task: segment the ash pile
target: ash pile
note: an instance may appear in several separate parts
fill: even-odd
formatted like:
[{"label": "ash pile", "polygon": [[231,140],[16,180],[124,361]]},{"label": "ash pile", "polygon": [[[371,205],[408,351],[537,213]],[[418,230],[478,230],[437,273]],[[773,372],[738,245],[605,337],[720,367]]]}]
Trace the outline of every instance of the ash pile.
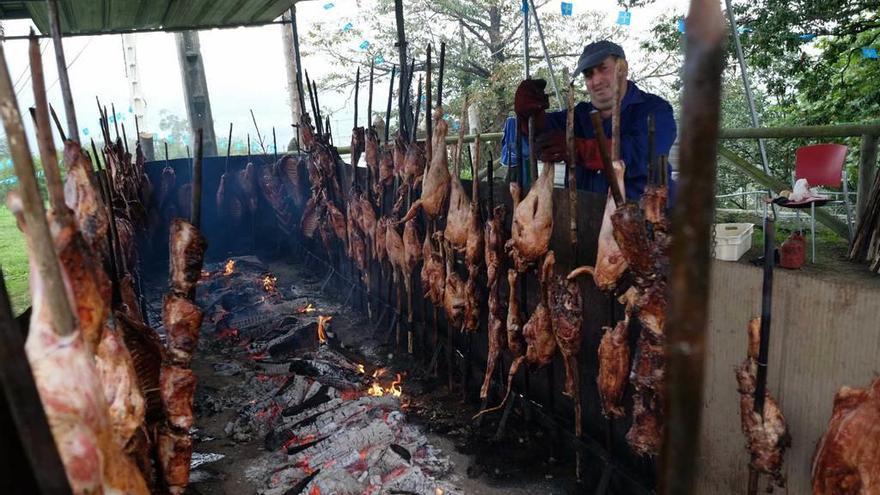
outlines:
[{"label": "ash pile", "polygon": [[441,479],[452,471],[452,463],[430,444],[422,431],[406,422],[405,374],[361,362],[332,330],[333,318],[340,308],[310,299],[308,289],[282,285],[265,264],[253,257],[241,257],[205,266],[198,294],[206,315],[203,329],[202,350],[223,357],[212,364],[215,374],[236,377],[236,385],[220,391],[199,391],[195,406],[200,416],[209,416],[231,408],[236,413],[224,429],[226,440],[239,443],[261,442],[265,452],[254,458],[244,476],[263,494],[349,494],[412,493],[430,495],[462,493],[455,486]]}]

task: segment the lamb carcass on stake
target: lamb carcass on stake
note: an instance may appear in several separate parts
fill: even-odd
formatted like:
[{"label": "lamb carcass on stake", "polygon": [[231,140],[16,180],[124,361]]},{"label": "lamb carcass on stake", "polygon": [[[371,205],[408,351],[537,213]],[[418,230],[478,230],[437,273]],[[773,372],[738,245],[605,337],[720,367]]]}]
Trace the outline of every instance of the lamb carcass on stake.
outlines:
[{"label": "lamb carcass on stake", "polygon": [[64,142],[63,162],[67,169],[64,191],[65,202],[73,212],[79,230],[93,252],[97,254],[102,264],[108,260],[109,253],[107,241],[109,230],[109,214],[99,193],[98,182],[92,168],[92,164],[78,143],[69,140]]},{"label": "lamb carcass on stake", "polygon": [[351,143],[351,163],[352,167],[357,167],[361,156],[365,149],[365,131],[363,127],[356,127],[352,130]]},{"label": "lamb carcass on stake", "polygon": [[451,182],[447,215],[446,227],[444,233],[444,237],[456,252],[462,252],[465,250],[468,240],[471,210],[471,203],[457,174],[454,173]]},{"label": "lamb carcass on stake", "polygon": [[856,493],[867,494],[880,493],[880,451],[877,447],[880,443],[880,378],[875,378],[868,388],[852,388],[844,385],[835,395],[832,413],[827,430],[819,442],[812,463],[812,485],[814,495],[830,495]]},{"label": "lamb carcass on stake", "polygon": [[403,238],[405,261],[405,268],[403,275],[407,294],[408,322],[412,323],[413,319],[413,308],[412,289],[411,285],[412,275],[416,272],[418,265],[421,262],[423,254],[418,231],[415,219],[406,222],[404,229]]},{"label": "lamb carcass on stake", "polygon": [[379,173],[380,148],[378,135],[371,125],[365,131],[365,160],[367,167],[369,176],[374,180],[378,177]]},{"label": "lamb carcass on stake", "polygon": [[[598,239],[597,255],[595,265],[578,267],[569,274],[568,278],[572,279],[581,274],[588,274],[592,275],[595,285],[604,292],[612,292],[616,287],[618,281],[628,267],[626,261],[615,239],[611,217],[616,210],[616,205],[610,191],[607,196],[605,209]],[[625,192],[624,183],[624,169],[623,162],[615,161],[613,165],[616,179],[621,192]]]},{"label": "lamb carcass on stake", "polygon": [[489,386],[499,357],[506,344],[505,308],[500,293],[499,276],[504,243],[503,220],[506,210],[503,204],[493,208],[492,217],[485,223],[484,230],[485,241],[484,245],[487,274],[488,300],[488,318],[487,322],[488,336],[488,351],[486,372],[480,394],[481,399],[485,399],[488,395]]},{"label": "lamb carcass on stake", "polygon": [[555,256],[552,250],[546,254],[539,276],[541,286],[539,303],[523,328],[523,336],[526,342],[526,361],[533,367],[542,367],[550,363],[556,351],[557,345],[552,326],[550,311],[548,305],[548,291],[555,263]]},{"label": "lamb carcass on stake", "polygon": [[623,417],[625,413],[622,403],[623,396],[627,385],[630,369],[629,327],[630,320],[635,308],[636,289],[632,287],[620,298],[621,302],[626,304],[626,314],[624,319],[617,323],[613,329],[609,327],[603,327],[603,334],[598,351],[599,365],[597,384],[601,401],[603,415],[608,418],[618,418]]},{"label": "lamb carcass on stake", "polygon": [[553,228],[553,164],[546,164],[541,174],[524,199],[515,206],[511,235],[511,239],[506,244],[507,252],[518,271],[523,272],[548,251]]},{"label": "lamb carcass on stake", "polygon": [[429,219],[435,219],[442,213],[442,209],[449,193],[451,177],[448,168],[448,161],[445,141],[448,131],[448,124],[442,117],[442,106],[435,109],[434,118],[434,134],[432,140],[433,155],[431,164],[423,179],[421,196],[411,207],[401,222],[407,221],[415,217],[421,207]]},{"label": "lamb carcass on stake", "polygon": [[581,409],[578,398],[579,388],[579,376],[577,362],[577,356],[580,350],[582,339],[581,329],[583,320],[580,289],[575,282],[567,280],[560,276],[552,276],[548,282],[549,300],[549,306],[556,343],[563,357],[566,374],[564,390],[565,395],[575,398],[576,408]]},{"label": "lamb carcass on stake", "polygon": [[426,159],[424,146],[416,142],[408,143],[405,157],[404,172],[405,175],[404,180],[405,183],[413,185],[417,184],[422,178],[424,171]]},{"label": "lamb carcass on stake", "polygon": [[503,205],[499,205],[494,208],[491,217],[484,227],[484,241],[485,258],[487,273],[487,287],[492,287],[498,283],[500,273],[505,240],[503,221],[506,214],[506,207]]},{"label": "lamb carcass on stake", "polygon": [[454,328],[459,328],[462,326],[466,301],[465,283],[455,270],[453,265],[454,259],[451,247],[447,246],[445,249],[446,267],[446,276],[443,294],[443,307],[445,311],[449,325]]},{"label": "lamb carcass on stake", "polygon": [[293,208],[284,187],[281,176],[281,172],[283,159],[273,165],[267,165],[260,168],[258,184],[263,196],[271,206],[275,215],[277,224],[284,234],[289,235],[292,233],[295,225]]},{"label": "lamb carcass on stake", "polygon": [[[422,256],[424,261],[420,277],[424,294],[431,302],[435,306],[443,306],[445,283],[445,267],[442,254],[434,248],[431,235],[426,234],[422,247]],[[438,233],[441,237],[443,233]]]}]

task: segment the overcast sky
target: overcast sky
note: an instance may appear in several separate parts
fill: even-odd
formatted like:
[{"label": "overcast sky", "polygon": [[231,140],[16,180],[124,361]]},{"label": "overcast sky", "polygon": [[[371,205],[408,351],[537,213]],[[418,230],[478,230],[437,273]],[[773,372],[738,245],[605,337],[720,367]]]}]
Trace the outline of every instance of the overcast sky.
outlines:
[{"label": "overcast sky", "polygon": [[[275,125],[280,146],[289,140],[292,133],[286,89],[286,77],[281,30],[290,28],[284,24],[260,27],[201,31],[200,38],[217,137],[225,136],[228,123],[233,121],[236,136],[254,132],[248,109],[253,109],[263,132],[268,134]],[[109,106],[113,102],[133,136],[133,118],[128,114],[129,95],[124,66],[121,35],[65,38],[64,45],[79,126],[89,137],[98,135],[95,95]],[[147,102],[147,130],[158,134],[160,110],[186,117],[182,87],[173,33],[137,34],[137,57],[144,95]],[[27,41],[10,40],[4,46],[11,77],[17,85],[19,106],[23,109],[34,104],[27,63]],[[300,32],[304,32],[310,22],[339,16],[358,7],[356,0],[319,0],[299,3],[297,9]],[[643,36],[653,16],[668,12],[685,15],[687,0],[658,0],[651,7],[633,10],[630,28]],[[50,102],[64,119],[53,49],[50,40],[42,39],[43,57]],[[575,12],[588,8],[606,12],[608,25],[615,23],[620,9],[615,1],[571,0]],[[330,117],[343,123],[332,126],[339,131],[338,141],[347,143],[352,109],[344,108]],[[302,62],[312,75],[318,78],[330,67],[318,56],[308,56]],[[11,21],[3,24],[7,35],[27,34],[31,22]],[[343,96],[322,93],[322,107],[342,108]],[[560,2],[554,0],[539,11],[540,16],[560,15]],[[625,46],[629,58],[637,55],[637,45]],[[373,0],[360,0],[362,6]],[[324,8],[331,1],[333,8]]]}]

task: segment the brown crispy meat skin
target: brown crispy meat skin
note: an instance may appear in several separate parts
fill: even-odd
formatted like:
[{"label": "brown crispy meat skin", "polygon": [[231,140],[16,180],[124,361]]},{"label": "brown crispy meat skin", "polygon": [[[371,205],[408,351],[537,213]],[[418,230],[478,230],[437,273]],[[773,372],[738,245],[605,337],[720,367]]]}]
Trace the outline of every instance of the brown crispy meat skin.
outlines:
[{"label": "brown crispy meat skin", "polygon": [[646,227],[644,214],[635,203],[628,203],[616,209],[611,218],[614,227],[613,231],[614,237],[628,265],[637,279],[649,279],[654,274],[652,260],[650,243]]},{"label": "brown crispy meat skin", "polygon": [[374,177],[377,175],[379,167],[379,142],[377,133],[370,127],[365,130],[365,158],[366,164],[370,172]]},{"label": "brown crispy meat skin", "polygon": [[281,161],[273,165],[264,165],[259,169],[258,184],[262,194],[272,208],[276,218],[278,225],[284,233],[288,235],[292,233],[295,225],[293,209],[286,190],[282,181],[281,170]]},{"label": "brown crispy meat skin", "polygon": [[444,233],[444,237],[451,245],[456,252],[461,252],[465,250],[468,238],[471,208],[471,203],[458,177],[452,177],[451,182],[451,188],[446,227]]},{"label": "brown crispy meat skin", "polygon": [[407,152],[407,146],[408,142],[406,137],[400,129],[395,135],[393,147],[393,169],[394,175],[401,179],[401,182],[405,182],[405,167],[406,169],[405,159]]},{"label": "brown crispy meat skin", "polygon": [[191,301],[177,294],[170,293],[164,298],[162,317],[167,336],[168,356],[173,363],[181,365],[188,365],[197,344],[203,315],[200,309]]},{"label": "brown crispy meat skin", "polygon": [[173,427],[185,432],[193,425],[193,400],[196,384],[196,377],[192,370],[178,366],[170,365],[162,368],[160,378],[160,390],[162,399],[167,415],[168,423]]},{"label": "brown crispy meat skin", "polygon": [[443,305],[449,324],[454,328],[460,328],[463,322],[464,311],[466,304],[465,282],[462,279],[455,271],[452,263],[453,257],[451,250],[447,248],[446,257],[446,277],[444,290]]},{"label": "brown crispy meat skin", "polygon": [[541,284],[541,295],[540,302],[523,328],[523,336],[527,344],[526,355],[527,362],[534,367],[542,367],[550,363],[557,347],[556,340],[553,332],[550,312],[548,306],[548,289],[549,279],[552,275],[555,258],[551,250],[545,258],[540,274]]},{"label": "brown crispy meat skin", "polygon": [[302,208],[306,201],[306,193],[308,189],[307,177],[305,159],[292,155],[286,155],[280,160],[281,169],[288,180],[289,187],[293,201],[297,208]]},{"label": "brown crispy meat skin", "polygon": [[642,456],[656,456],[659,452],[661,445],[663,433],[664,417],[663,405],[664,399],[665,356],[662,343],[658,343],[648,332],[642,332],[638,340],[635,357],[630,377],[635,389],[633,397],[633,423],[626,437],[634,452]]},{"label": "brown crispy meat skin", "polygon": [[69,140],[64,143],[63,162],[67,168],[67,172],[64,190],[65,202],[72,211],[79,231],[93,253],[97,253],[99,262],[104,263],[108,258],[108,248],[107,239],[109,231],[109,216],[99,192],[97,177],[93,171],[91,162],[83,152],[78,143]]},{"label": "brown crispy meat skin", "polygon": [[549,244],[553,229],[553,202],[552,198],[553,184],[553,165],[545,165],[544,169],[524,199],[515,206],[511,238],[506,245],[507,251],[519,271],[524,271],[548,251]]},{"label": "brown crispy meat skin", "polygon": [[498,282],[500,273],[503,253],[504,241],[504,232],[503,221],[506,211],[505,205],[499,205],[494,208],[492,216],[485,224],[484,229],[485,249],[485,258],[487,273],[487,286],[491,288]]},{"label": "brown crispy meat skin", "polygon": [[646,187],[640,203],[641,208],[644,212],[646,220],[653,225],[655,230],[668,231],[668,221],[665,211],[667,202],[668,192],[667,187],[651,184]]},{"label": "brown crispy meat skin", "polygon": [[812,470],[813,493],[817,495],[868,494],[880,493],[880,404],[880,378],[876,378],[867,389],[856,389],[844,386],[836,394],[828,429],[819,442],[813,461]]},{"label": "brown crispy meat skin", "polygon": [[485,399],[488,395],[489,387],[500,355],[505,346],[506,340],[504,307],[500,297],[499,285],[497,283],[489,286],[488,307],[489,312],[488,317],[488,354],[486,371],[480,393],[480,398]]},{"label": "brown crispy meat skin", "polygon": [[550,282],[550,301],[549,305],[556,342],[563,357],[566,373],[564,393],[570,397],[576,398],[579,391],[579,376],[577,364],[577,358],[582,342],[582,334],[581,329],[583,320],[580,290],[576,282],[567,280],[560,276],[553,276]]},{"label": "brown crispy meat skin", "polygon": [[414,182],[423,175],[426,161],[424,146],[414,142],[408,143],[405,158],[405,182],[410,183]]},{"label": "brown crispy meat skin", "polygon": [[434,116],[435,121],[434,125],[433,148],[434,152],[431,165],[423,180],[421,198],[414,203],[401,221],[407,221],[414,218],[420,207],[424,209],[425,213],[430,219],[434,219],[441,214],[441,210],[449,193],[451,177],[448,168],[448,160],[446,151],[445,140],[448,130],[448,125],[444,119],[440,118],[442,114],[442,107],[437,107]]},{"label": "brown crispy meat skin", "polygon": [[421,273],[421,281],[423,290],[426,297],[436,306],[443,305],[445,284],[445,268],[441,254],[435,250],[431,237],[427,234],[422,246],[422,254],[424,261]]},{"label": "brown crispy meat skin", "polygon": [[365,132],[363,127],[355,127],[352,132],[351,141],[351,164],[353,167],[357,165],[365,148]]},{"label": "brown crispy meat skin", "polygon": [[630,352],[628,340],[629,328],[629,316],[619,322],[614,328],[603,327],[604,333],[598,350],[599,364],[597,383],[601,401],[603,415],[608,418],[622,418],[625,413],[622,403],[623,396],[627,385],[630,366]]},{"label": "brown crispy meat skin", "polygon": [[200,277],[205,252],[207,248],[206,238],[193,225],[177,217],[171,224],[170,241],[170,255],[169,253],[171,278],[170,282],[172,290],[189,298],[193,297],[196,285]]},{"label": "brown crispy meat skin", "polygon": [[163,476],[171,494],[179,495],[185,492],[189,480],[190,462],[192,454],[192,439],[187,432],[178,433],[163,427],[159,432],[158,439],[158,447],[159,461]]}]

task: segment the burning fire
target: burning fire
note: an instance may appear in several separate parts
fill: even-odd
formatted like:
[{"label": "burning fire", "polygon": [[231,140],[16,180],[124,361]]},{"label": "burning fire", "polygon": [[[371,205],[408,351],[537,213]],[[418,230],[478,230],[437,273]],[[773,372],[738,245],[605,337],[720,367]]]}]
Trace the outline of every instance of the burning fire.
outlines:
[{"label": "burning fire", "polygon": [[365,368],[363,364],[359,364],[358,363],[357,368],[358,373],[363,374],[365,374]]},{"label": "burning fire", "polygon": [[298,308],[296,312],[299,313],[310,313],[316,311],[316,309],[310,302],[308,305]]},{"label": "burning fire", "polygon": [[276,283],[278,278],[271,274],[267,274],[262,277],[262,284],[265,291],[269,293],[273,293],[277,291],[277,287]]},{"label": "burning fire", "polygon": [[387,388],[383,388],[377,378],[386,372],[383,368],[374,372],[373,377],[375,379],[367,390],[368,395],[379,397],[386,395],[391,395],[395,397],[400,397],[402,393],[402,386],[401,388],[402,376],[400,373],[396,374],[396,378]]},{"label": "burning fire", "polygon": [[320,344],[326,343],[328,339],[326,331],[326,325],[332,320],[332,316],[319,316],[318,319],[317,334]]},{"label": "burning fire", "polygon": [[234,273],[235,265],[235,261],[236,260],[230,259],[226,262],[224,270],[224,276],[229,276],[233,274]]}]

